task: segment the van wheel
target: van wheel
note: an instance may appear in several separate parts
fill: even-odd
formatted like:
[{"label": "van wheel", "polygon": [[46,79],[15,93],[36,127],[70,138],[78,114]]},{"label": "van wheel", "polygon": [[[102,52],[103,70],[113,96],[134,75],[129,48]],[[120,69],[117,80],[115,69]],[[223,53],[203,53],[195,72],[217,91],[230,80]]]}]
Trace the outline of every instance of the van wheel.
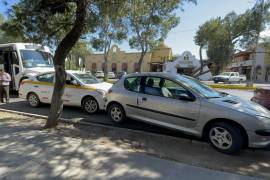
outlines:
[{"label": "van wheel", "polygon": [[240,129],[233,125],[227,123],[221,122],[217,122],[213,124],[212,125],[209,130],[208,134],[208,138],[213,147],[219,151],[223,153],[230,154],[238,152],[242,149],[244,141],[243,137],[241,133]]},{"label": "van wheel", "polygon": [[28,94],[27,98],[28,104],[32,107],[37,107],[41,104],[40,101],[39,97],[34,93],[29,93],[31,94]]},{"label": "van wheel", "polygon": [[116,103],[114,103],[110,105],[108,111],[109,116],[112,121],[116,123],[123,123],[126,117],[125,112],[122,106]]},{"label": "van wheel", "polygon": [[91,97],[86,97],[85,99],[84,97],[82,104],[82,108],[86,113],[91,114],[92,114],[96,113],[99,109],[99,107],[98,103],[95,98]]}]

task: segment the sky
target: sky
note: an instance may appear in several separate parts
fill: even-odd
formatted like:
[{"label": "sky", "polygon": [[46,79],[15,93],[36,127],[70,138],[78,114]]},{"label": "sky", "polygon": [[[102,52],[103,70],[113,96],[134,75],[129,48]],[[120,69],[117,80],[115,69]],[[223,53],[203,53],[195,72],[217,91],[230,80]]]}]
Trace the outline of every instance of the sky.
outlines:
[{"label": "sky", "polygon": [[[190,51],[198,58],[199,47],[195,45],[194,41],[194,37],[200,25],[206,21],[212,18],[219,17],[219,16],[224,17],[228,12],[234,11],[238,14],[243,13],[246,9],[250,8],[255,4],[255,0],[197,0],[197,5],[190,3],[185,3],[183,6],[184,11],[178,10],[176,15],[180,16],[180,24],[176,28],[172,29],[165,40],[166,45],[172,48],[173,54],[180,54],[186,51]],[[121,49],[128,52],[137,50],[130,50],[127,40],[123,42],[123,43],[119,45]],[[8,7],[0,3],[0,13],[5,13]],[[15,4],[13,3],[19,0],[8,0],[9,5]]]}]

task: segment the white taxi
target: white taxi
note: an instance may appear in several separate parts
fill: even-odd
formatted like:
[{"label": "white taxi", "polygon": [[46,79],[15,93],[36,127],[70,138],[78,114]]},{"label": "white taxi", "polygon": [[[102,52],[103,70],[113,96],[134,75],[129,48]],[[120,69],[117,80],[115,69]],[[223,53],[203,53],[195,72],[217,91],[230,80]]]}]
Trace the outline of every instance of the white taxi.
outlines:
[{"label": "white taxi", "polygon": [[[64,105],[78,106],[82,108],[86,113],[92,114],[100,110],[105,110],[105,96],[108,90],[111,88],[112,84],[104,82],[101,82],[89,73],[78,71],[67,71],[67,75],[64,95],[63,96]],[[27,100],[30,106],[35,107],[39,106],[42,103],[50,103],[52,97],[54,86],[54,76],[55,78],[54,72],[46,72],[48,73],[43,73],[21,82],[19,90],[19,96]]]}]

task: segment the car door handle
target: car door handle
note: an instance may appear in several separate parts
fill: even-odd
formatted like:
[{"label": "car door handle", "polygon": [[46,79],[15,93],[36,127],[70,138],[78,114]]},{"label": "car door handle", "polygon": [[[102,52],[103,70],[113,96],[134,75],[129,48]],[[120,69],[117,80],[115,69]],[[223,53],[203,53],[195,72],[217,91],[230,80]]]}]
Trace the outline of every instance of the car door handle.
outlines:
[{"label": "car door handle", "polygon": [[142,101],[147,101],[147,99],[148,98],[144,97],[143,96]]}]

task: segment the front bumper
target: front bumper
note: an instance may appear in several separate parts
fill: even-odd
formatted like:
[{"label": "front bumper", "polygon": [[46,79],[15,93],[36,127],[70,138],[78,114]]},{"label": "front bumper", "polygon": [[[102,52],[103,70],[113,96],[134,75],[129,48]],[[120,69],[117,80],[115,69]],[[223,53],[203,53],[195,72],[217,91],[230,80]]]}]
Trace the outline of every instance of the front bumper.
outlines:
[{"label": "front bumper", "polygon": [[[249,147],[258,148],[270,148],[270,135],[268,135],[268,133],[263,134],[259,135],[258,132],[258,131],[254,131],[256,132],[248,132],[249,142]],[[264,131],[260,130],[259,131],[259,133]]]}]

